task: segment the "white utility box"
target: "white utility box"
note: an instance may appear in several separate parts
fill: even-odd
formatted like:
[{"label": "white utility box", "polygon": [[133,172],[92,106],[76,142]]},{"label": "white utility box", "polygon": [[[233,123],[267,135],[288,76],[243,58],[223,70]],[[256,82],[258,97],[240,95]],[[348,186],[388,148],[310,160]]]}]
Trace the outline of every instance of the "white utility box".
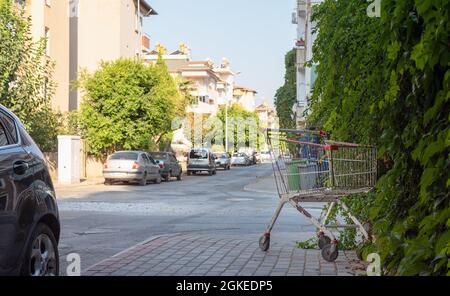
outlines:
[{"label": "white utility box", "polygon": [[80,183],[81,173],[80,167],[81,139],[79,136],[58,136],[58,183],[63,184],[73,184]]}]

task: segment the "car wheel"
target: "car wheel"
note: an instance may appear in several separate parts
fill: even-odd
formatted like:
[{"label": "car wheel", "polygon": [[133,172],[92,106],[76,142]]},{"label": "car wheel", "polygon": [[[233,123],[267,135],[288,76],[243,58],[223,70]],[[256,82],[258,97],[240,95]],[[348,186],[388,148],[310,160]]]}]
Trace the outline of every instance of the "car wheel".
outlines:
[{"label": "car wheel", "polygon": [[34,230],[31,236],[30,242],[26,250],[25,255],[21,269],[21,276],[59,276],[59,256],[57,243],[54,235],[50,228],[45,224],[39,223]]},{"label": "car wheel", "polygon": [[171,179],[171,172],[168,173],[168,174],[164,176],[164,180],[165,182],[169,182]]},{"label": "car wheel", "polygon": [[158,176],[155,181],[156,184],[161,184],[162,183],[162,179],[161,176]]},{"label": "car wheel", "polygon": [[140,179],[139,185],[144,186],[148,185],[147,184],[147,174],[146,172],[141,180]]}]

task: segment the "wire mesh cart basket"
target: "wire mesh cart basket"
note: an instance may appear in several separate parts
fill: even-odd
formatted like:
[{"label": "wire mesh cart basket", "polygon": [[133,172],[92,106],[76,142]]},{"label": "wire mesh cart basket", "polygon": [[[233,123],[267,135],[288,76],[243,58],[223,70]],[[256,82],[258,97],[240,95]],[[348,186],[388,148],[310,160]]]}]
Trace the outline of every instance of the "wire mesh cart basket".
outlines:
[{"label": "wire mesh cart basket", "polygon": [[[265,232],[260,239],[259,244],[262,251],[270,250],[270,235],[276,221],[285,205],[290,204],[309,220],[318,230],[318,244],[324,259],[330,262],[335,261],[338,256],[338,242],[331,229],[335,229],[352,227],[360,231],[364,239],[371,240],[368,227],[359,221],[350,211],[346,204],[342,201],[343,197],[361,193],[367,193],[373,190],[377,176],[377,148],[372,146],[323,140],[324,136],[322,133],[287,129],[266,129],[267,142],[272,158],[272,163],[277,190],[280,200],[277,208]],[[347,224],[325,225],[334,207],[341,207],[354,224]],[[327,210],[318,218],[312,216],[300,203],[327,203]]]}]

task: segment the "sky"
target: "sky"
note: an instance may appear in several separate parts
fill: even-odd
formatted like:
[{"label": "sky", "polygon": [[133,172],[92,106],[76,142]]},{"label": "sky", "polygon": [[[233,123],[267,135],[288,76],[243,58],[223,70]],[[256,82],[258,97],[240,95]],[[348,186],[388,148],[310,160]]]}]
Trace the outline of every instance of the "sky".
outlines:
[{"label": "sky", "polygon": [[236,79],[236,84],[258,90],[257,101],[258,105],[265,97],[271,105],[276,91],[284,82],[284,55],[293,48],[296,36],[296,28],[291,22],[291,15],[295,8],[296,0],[146,0],[159,15],[144,19],[144,31],[150,36],[152,49],[159,42],[166,47],[169,52],[175,51],[182,41],[190,47],[192,59],[197,60],[204,60],[209,57],[218,65],[224,56],[229,59],[233,70],[240,73]]}]

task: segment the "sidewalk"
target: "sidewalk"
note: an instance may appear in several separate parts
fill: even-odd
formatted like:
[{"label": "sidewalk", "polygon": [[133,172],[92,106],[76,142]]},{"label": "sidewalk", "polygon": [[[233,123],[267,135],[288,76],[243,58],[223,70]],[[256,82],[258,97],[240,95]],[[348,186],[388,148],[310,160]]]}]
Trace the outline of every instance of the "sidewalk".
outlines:
[{"label": "sidewalk", "polygon": [[257,237],[245,238],[227,235],[216,235],[176,234],[159,236],[136,245],[112,257],[90,267],[84,272],[82,276],[350,276],[356,274],[352,267],[358,265],[358,260],[355,253],[350,251],[341,251],[338,258],[333,264],[323,260],[319,250],[301,250],[290,244],[282,244],[272,243],[271,248],[266,254],[259,249]]},{"label": "sidewalk", "polygon": [[94,178],[84,179],[79,182],[81,183],[69,184],[59,184],[57,180],[52,180],[55,188],[55,190],[69,188],[75,188],[81,186],[87,186],[104,184],[104,178],[102,177],[96,177],[98,178]]}]

